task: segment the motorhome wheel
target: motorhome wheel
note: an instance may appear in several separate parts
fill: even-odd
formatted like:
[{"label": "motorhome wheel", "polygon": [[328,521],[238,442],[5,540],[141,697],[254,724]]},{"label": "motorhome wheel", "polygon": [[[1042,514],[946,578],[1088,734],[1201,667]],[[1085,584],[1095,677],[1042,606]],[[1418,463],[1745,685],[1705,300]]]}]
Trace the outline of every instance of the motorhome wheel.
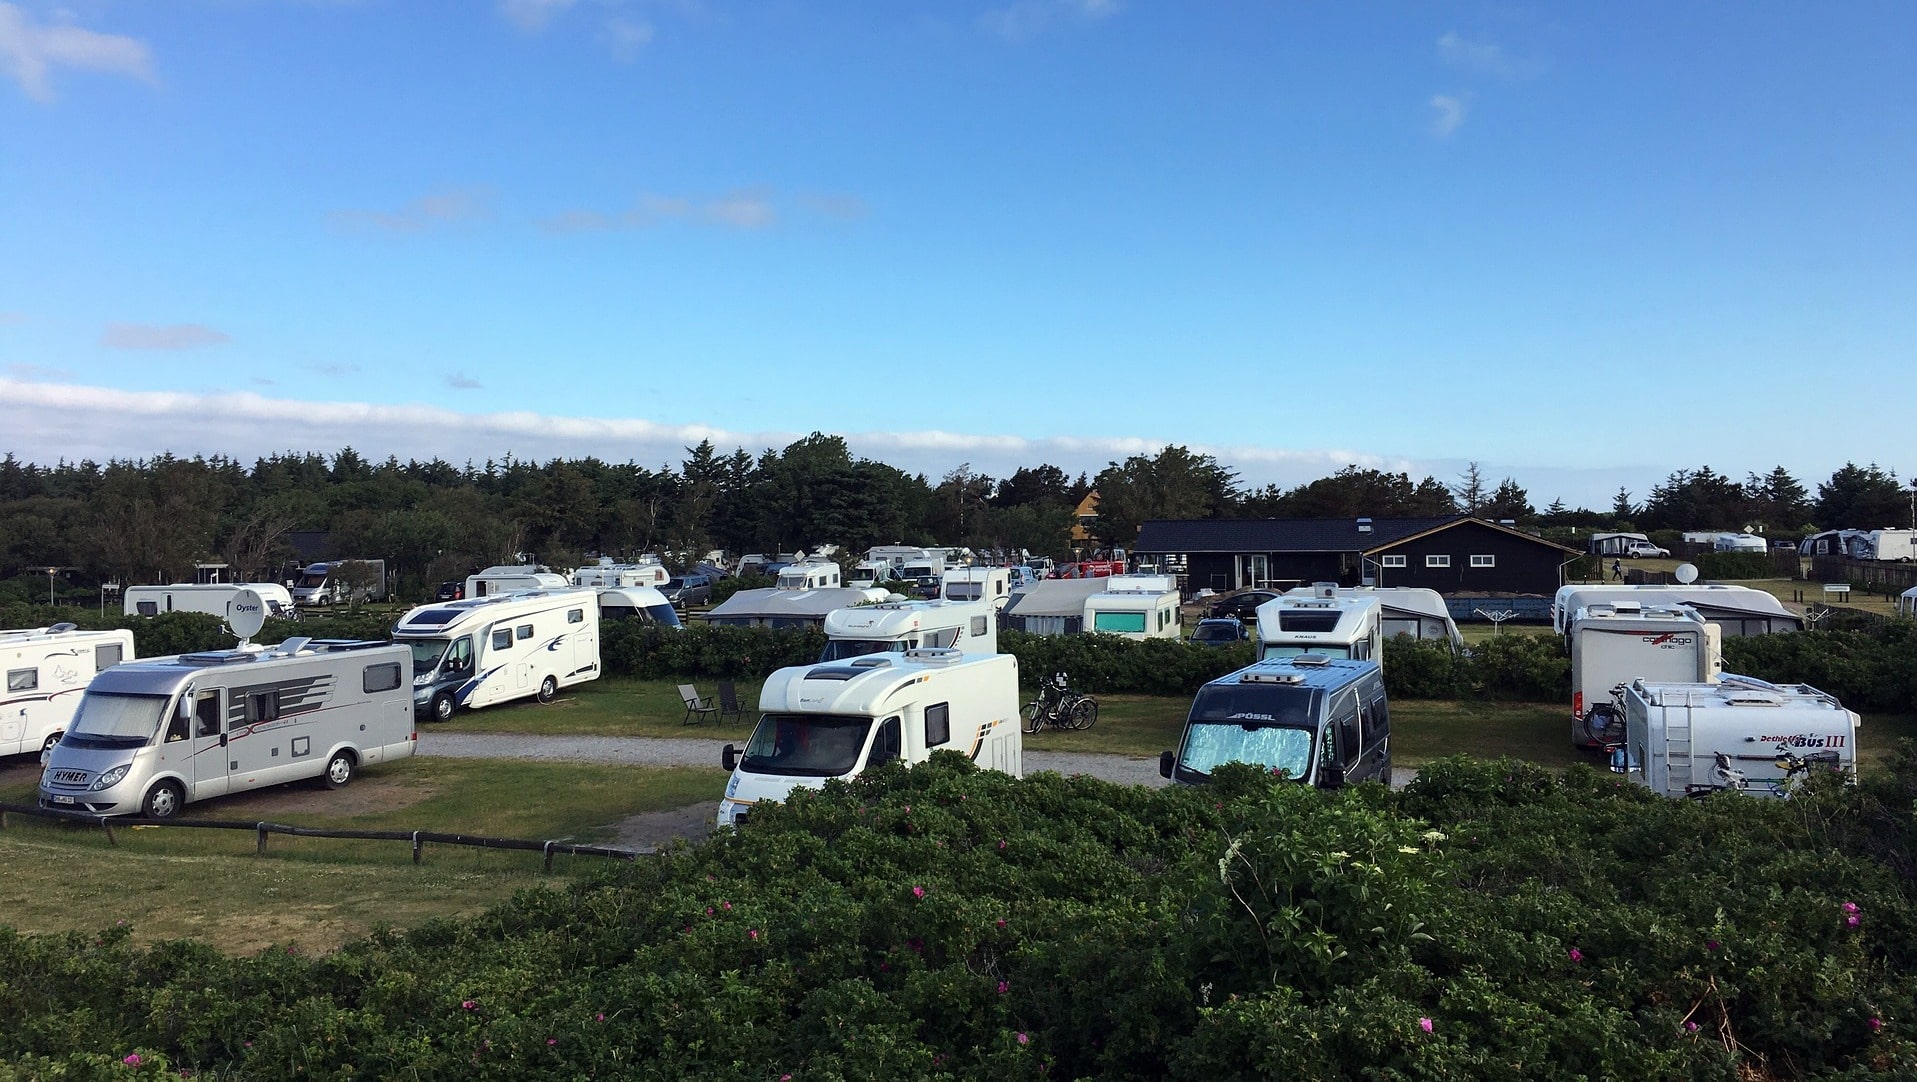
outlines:
[{"label": "motorhome wheel", "polygon": [[147,794],[142,805],[142,813],[147,819],[161,820],[172,819],[178,815],[184,803],[184,790],[177,781],[167,780],[156,784]]},{"label": "motorhome wheel", "polygon": [[556,695],[557,687],[556,679],[548,674],[542,681],[537,692],[537,700],[541,703],[550,703]]},{"label": "motorhome wheel", "polygon": [[43,756],[50,752],[59,742],[64,733],[57,731],[50,734],[43,743],[41,750]]},{"label": "motorhome wheel", "polygon": [[434,696],[431,705],[431,714],[434,720],[441,722],[448,722],[453,718],[456,708],[452,695],[446,692],[442,692]]},{"label": "motorhome wheel", "polygon": [[329,762],[323,778],[325,786],[330,789],[337,789],[345,786],[352,780],[355,769],[354,760],[350,753],[342,751],[335,754]]}]

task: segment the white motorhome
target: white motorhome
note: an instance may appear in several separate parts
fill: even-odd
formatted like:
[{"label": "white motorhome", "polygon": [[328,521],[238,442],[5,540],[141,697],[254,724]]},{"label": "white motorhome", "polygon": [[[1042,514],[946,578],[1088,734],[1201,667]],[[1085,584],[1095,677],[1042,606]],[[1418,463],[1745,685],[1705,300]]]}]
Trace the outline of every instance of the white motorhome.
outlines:
[{"label": "white motorhome", "polygon": [[672,576],[658,559],[647,557],[636,563],[626,564],[616,563],[611,557],[601,557],[597,563],[576,569],[570,577],[570,586],[610,588],[619,587],[662,587]]},{"label": "white motorhome", "polygon": [[1634,681],[1624,694],[1625,730],[1621,743],[1612,746],[1612,770],[1665,796],[1682,797],[1723,790],[1766,796],[1786,796],[1810,770],[1835,770],[1855,778],[1859,717],[1833,697],[1807,685],[1778,685],[1727,673],[1716,683]]},{"label": "white motorhome", "polygon": [[964,655],[955,650],[917,650],[898,656],[869,656],[846,662],[779,669],[766,680],[760,695],[761,716],[743,752],[731,743],[723,747],[722,765],[732,773],[718,811],[718,826],[740,826],[755,803],[783,800],[794,788],[821,788],[830,778],[848,779],[877,764],[897,758],[909,765],[925,762],[935,750],[956,750],[982,767],[1021,776],[1022,762],[1017,661],[1011,654]]},{"label": "white motorhome", "polygon": [[605,623],[629,619],[679,629],[684,629],[676,610],[661,590],[651,587],[610,587],[598,589],[600,619]]},{"label": "white motorhome", "polygon": [[1720,631],[1688,606],[1654,607],[1622,601],[1615,604],[1596,604],[1577,611],[1571,618],[1569,636],[1572,691],[1571,716],[1572,744],[1577,747],[1596,748],[1616,741],[1624,722],[1617,699],[1633,681],[1712,683],[1717,680],[1722,667]]},{"label": "white motorhome", "polygon": [[809,559],[803,562],[789,565],[779,571],[775,588],[779,590],[795,591],[841,587],[841,568],[837,563],[823,560]]},{"label": "white motorhome", "polygon": [[1309,595],[1283,594],[1261,604],[1256,610],[1257,658],[1319,653],[1333,658],[1374,659],[1382,663],[1383,625],[1381,600],[1370,591],[1343,597],[1334,584],[1320,583],[1311,587]]},{"label": "white motorhome", "polygon": [[134,642],[131,630],[82,631],[69,622],[48,627],[0,632],[0,668],[5,674],[5,694],[0,696],[0,756],[36,753],[52,747],[66,728],[88,684],[98,673],[134,657]]},{"label": "white motorhome", "polygon": [[294,600],[285,586],[269,583],[229,583],[225,584],[176,584],[127,587],[123,595],[123,611],[125,615],[151,616],[173,611],[204,612],[224,617],[229,603],[243,590],[250,590],[259,595],[271,617],[289,618],[295,615]]},{"label": "white motorhome", "polygon": [[1786,608],[1776,596],[1766,591],[1735,584],[1643,585],[1610,583],[1606,584],[1572,584],[1561,587],[1554,596],[1551,608],[1553,627],[1557,633],[1569,635],[1571,617],[1580,609],[1598,605],[1614,605],[1646,607],[1688,605],[1726,637],[1740,637],[1803,630],[1803,616]]},{"label": "white motorhome", "polygon": [[1416,639],[1445,640],[1456,646],[1463,646],[1463,638],[1442,595],[1433,589],[1412,587],[1342,587],[1328,582],[1292,588],[1284,592],[1288,596],[1310,597],[1319,596],[1327,586],[1340,598],[1373,597],[1379,601],[1382,633],[1386,640],[1402,634]]},{"label": "white motorhome", "polygon": [[985,600],[996,609],[1008,602],[1013,589],[1013,569],[1004,567],[968,566],[947,569],[943,574],[940,595],[944,599],[954,601]]},{"label": "white motorhome", "polygon": [[819,659],[822,663],[873,654],[901,654],[917,649],[952,648],[966,654],[997,654],[997,622],[991,606],[984,601],[910,600],[836,609],[826,613],[823,628],[828,640]]},{"label": "white motorhome", "polygon": [[537,565],[498,565],[487,568],[468,577],[465,584],[465,599],[472,600],[497,595],[533,591],[556,591],[571,588],[572,584],[567,577],[547,570]]},{"label": "white motorhome", "polygon": [[383,600],[387,594],[385,560],[338,560],[311,564],[302,570],[290,589],[294,602],[299,605],[317,606],[361,600]]},{"label": "white motorhome", "polygon": [[1179,612],[1180,595],[1173,575],[1118,574],[1098,579],[1102,590],[1085,597],[1082,630],[1134,639],[1166,638],[1174,640],[1183,634]]},{"label": "white motorhome", "polygon": [[126,662],[95,675],[61,741],[49,752],[38,790],[41,806],[104,815],[140,814],[153,819],[170,819],[191,801],[319,776],[331,789],[346,785],[361,767],[413,755],[416,736],[406,678],[410,657],[405,647],[387,643],[295,638],[263,650],[251,647]]},{"label": "white motorhome", "polygon": [[419,606],[405,614],[394,628],[394,639],[411,647],[414,705],[419,712],[437,721],[450,720],[459,709],[474,709],[531,696],[548,703],[561,688],[596,679],[601,673],[598,590],[584,588],[525,592]]},{"label": "white motorhome", "polygon": [[858,562],[847,574],[845,585],[854,588],[876,588],[879,583],[890,580],[893,576],[891,564],[865,560]]},{"label": "white motorhome", "polygon": [[1719,552],[1742,552],[1765,553],[1769,552],[1769,544],[1763,536],[1747,533],[1720,533],[1712,539],[1713,550]]},{"label": "white motorhome", "polygon": [[1867,558],[1882,561],[1910,562],[1917,558],[1917,531],[1906,529],[1882,529],[1870,531],[1865,535],[1863,545],[1868,554]]}]

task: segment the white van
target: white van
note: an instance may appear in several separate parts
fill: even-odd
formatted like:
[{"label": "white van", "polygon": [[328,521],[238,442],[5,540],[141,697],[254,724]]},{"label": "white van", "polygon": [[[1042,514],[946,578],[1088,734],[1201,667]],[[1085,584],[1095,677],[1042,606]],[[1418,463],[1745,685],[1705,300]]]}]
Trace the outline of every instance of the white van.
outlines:
[{"label": "white van", "polygon": [[1721,638],[1717,626],[1707,622],[1690,606],[1651,607],[1622,602],[1589,606],[1573,614],[1569,626],[1572,692],[1571,717],[1572,742],[1575,747],[1596,748],[1615,742],[1625,722],[1615,700],[1634,681],[1711,683],[1717,680],[1722,667]]},{"label": "white van", "polygon": [[130,586],[123,593],[123,614],[130,616],[152,616],[175,611],[202,612],[225,617],[229,602],[243,590],[252,590],[266,604],[266,616],[291,619],[295,614],[295,605],[290,591],[284,586],[272,583],[227,583],[222,584],[185,584]]},{"label": "white van", "polygon": [[804,562],[786,566],[778,572],[775,589],[787,591],[798,591],[841,587],[841,569],[838,563],[808,559]]},{"label": "white van", "polygon": [[546,570],[536,565],[500,565],[487,568],[468,577],[465,584],[465,599],[475,599],[502,594],[540,590],[563,590],[573,586],[566,577]]},{"label": "white van", "polygon": [[1265,602],[1256,609],[1257,655],[1259,659],[1306,654],[1382,662],[1383,626],[1381,601],[1372,593],[1343,597],[1334,583],[1314,583],[1309,595],[1283,594]]},{"label": "white van", "polygon": [[997,619],[986,601],[912,600],[834,609],[825,615],[823,629],[828,639],[819,659],[822,663],[881,653],[902,654],[916,649],[953,648],[965,654],[997,654]]},{"label": "white van", "polygon": [[590,586],[603,588],[626,587],[662,587],[673,577],[657,558],[643,558],[637,563],[621,564],[608,557],[601,557],[598,562],[575,570],[570,577],[570,585],[582,587]]},{"label": "white van", "polygon": [[995,609],[1002,608],[1009,600],[1013,587],[1012,569],[1006,567],[968,566],[947,569],[943,574],[940,596],[946,600],[957,601],[986,600]]},{"label": "white van", "polygon": [[0,756],[35,753],[50,749],[57,742],[79,704],[83,691],[98,673],[135,657],[134,640],[130,630],[81,631],[72,623],[59,623],[46,628],[0,631],[0,668],[5,674],[5,694],[0,696]]},{"label": "white van", "polygon": [[473,709],[526,697],[549,703],[560,688],[596,679],[601,673],[598,590],[583,588],[500,595],[424,605],[408,611],[394,628],[394,639],[411,647],[414,705],[419,712],[436,721],[449,721],[459,708]]},{"label": "white van", "polygon": [[1017,660],[1011,655],[963,655],[954,650],[917,650],[898,656],[866,656],[849,662],[787,668],[776,671],[764,684],[759,702],[762,716],[743,751],[729,743],[722,750],[722,765],[732,773],[716,818],[719,826],[741,826],[754,803],[781,800],[795,788],[822,788],[827,780],[853,778],[868,767],[894,758],[916,765],[938,750],[956,750],[982,767],[1020,776],[1022,763]]},{"label": "white van", "polygon": [[1777,685],[1728,673],[1713,683],[1634,681],[1624,694],[1625,732],[1622,743],[1612,745],[1612,770],[1669,797],[1684,797],[1723,789],[1762,796],[1785,796],[1810,770],[1834,770],[1855,778],[1859,715],[1844,708],[1835,698],[1807,685]]},{"label": "white van", "polygon": [[1083,608],[1083,631],[1108,634],[1131,639],[1176,639],[1183,635],[1179,611],[1180,596],[1174,576],[1159,575],[1117,574],[1100,579],[1101,590],[1086,597]]},{"label": "white van", "polygon": [[49,752],[38,790],[40,806],[105,815],[141,814],[152,819],[173,819],[187,802],[317,776],[331,789],[346,785],[361,767],[414,754],[415,733],[405,677],[410,659],[406,648],[389,643],[293,638],[268,649],[246,648],[132,661],[105,670],[94,678],[61,741]]}]

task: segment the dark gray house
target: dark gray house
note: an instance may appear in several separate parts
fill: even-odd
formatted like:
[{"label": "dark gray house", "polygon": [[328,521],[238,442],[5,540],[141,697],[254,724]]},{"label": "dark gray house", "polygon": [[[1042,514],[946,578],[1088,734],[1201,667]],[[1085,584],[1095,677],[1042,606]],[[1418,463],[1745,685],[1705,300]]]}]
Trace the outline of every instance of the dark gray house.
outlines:
[{"label": "dark gray house", "polygon": [[1553,594],[1560,585],[1564,566],[1581,555],[1578,551],[1487,520],[1466,516],[1440,518],[1203,520],[1161,520],[1144,523],[1133,551],[1142,561],[1183,573],[1188,593],[1208,588],[1219,593],[1244,588],[1280,589],[1326,580],[1348,586],[1363,585],[1430,588],[1442,594]]}]

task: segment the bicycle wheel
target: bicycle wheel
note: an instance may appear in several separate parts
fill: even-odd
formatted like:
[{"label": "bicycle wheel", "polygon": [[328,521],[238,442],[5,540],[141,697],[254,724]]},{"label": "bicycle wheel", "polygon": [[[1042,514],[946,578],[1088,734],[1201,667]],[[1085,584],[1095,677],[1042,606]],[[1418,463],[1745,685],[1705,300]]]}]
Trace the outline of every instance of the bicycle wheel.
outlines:
[{"label": "bicycle wheel", "polygon": [[1088,697],[1079,699],[1073,706],[1071,712],[1071,728],[1078,730],[1087,730],[1092,727],[1096,720],[1099,706],[1095,700]]},{"label": "bicycle wheel", "polygon": [[1025,708],[1023,730],[1027,734],[1036,734],[1042,729],[1044,716],[1042,704],[1039,700],[1035,700]]}]

